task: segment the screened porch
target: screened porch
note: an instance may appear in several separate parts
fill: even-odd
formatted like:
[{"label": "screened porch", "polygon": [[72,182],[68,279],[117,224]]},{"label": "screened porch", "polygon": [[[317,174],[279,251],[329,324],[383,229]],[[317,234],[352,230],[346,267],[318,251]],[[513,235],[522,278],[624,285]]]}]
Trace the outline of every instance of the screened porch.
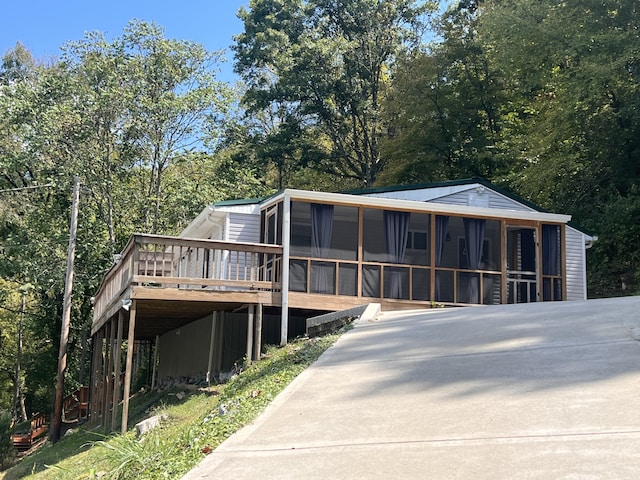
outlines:
[{"label": "screened porch", "polygon": [[[562,254],[564,225],[534,221],[439,212],[435,204],[431,211],[394,209],[292,199],[290,204],[289,269],[288,285],[293,299],[299,294],[310,295],[304,301],[313,305],[313,296],[318,296],[320,302],[358,299],[361,303],[372,302],[425,305],[483,305],[558,300],[564,299],[564,282]],[[263,222],[264,240],[282,238],[282,232],[270,230],[281,228],[282,222]],[[270,206],[269,211],[282,215],[283,209],[278,204]]]}]

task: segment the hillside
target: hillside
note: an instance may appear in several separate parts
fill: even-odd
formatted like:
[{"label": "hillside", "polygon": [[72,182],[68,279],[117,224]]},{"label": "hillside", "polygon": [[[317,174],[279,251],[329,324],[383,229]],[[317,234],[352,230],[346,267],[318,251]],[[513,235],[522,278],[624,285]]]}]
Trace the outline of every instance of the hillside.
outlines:
[{"label": "hillside", "polygon": [[2,480],[12,480],[22,478],[51,480],[109,478],[117,479],[134,478],[179,478],[233,433],[250,422],[302,371],[314,361],[337,339],[337,334],[315,339],[299,339],[282,348],[269,347],[261,360],[244,369],[225,384],[203,389],[187,386],[176,387],[161,393],[153,392],[137,395],[132,409],[134,417],[130,424],[159,413],[166,413],[169,419],[158,428],[138,439],[133,428],[125,435],[104,435],[84,427],[66,436],[55,445],[48,443],[0,475]]}]

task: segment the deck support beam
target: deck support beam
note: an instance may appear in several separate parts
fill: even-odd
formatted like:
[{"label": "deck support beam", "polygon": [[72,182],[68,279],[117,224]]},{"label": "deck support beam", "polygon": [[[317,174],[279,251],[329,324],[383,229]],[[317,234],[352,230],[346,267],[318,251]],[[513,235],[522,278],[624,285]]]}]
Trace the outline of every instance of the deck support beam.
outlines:
[{"label": "deck support beam", "polygon": [[103,430],[107,432],[109,427],[108,414],[110,409],[111,385],[111,378],[113,367],[113,353],[114,335],[115,331],[113,321],[109,321],[105,326],[105,360],[106,366],[103,378],[104,378],[103,399],[101,421]]},{"label": "deck support beam", "polygon": [[92,422],[97,421],[100,389],[102,387],[101,382],[102,342],[102,328],[92,336],[92,348],[93,352],[92,357],[92,368],[91,379],[90,406],[91,418]]},{"label": "deck support beam", "polygon": [[120,401],[121,377],[121,353],[124,316],[124,313],[121,309],[118,314],[118,318],[116,339],[114,355],[114,370],[113,393],[113,406],[111,424],[111,430],[116,430],[118,406]]},{"label": "deck support beam", "polygon": [[127,353],[125,369],[125,379],[123,399],[123,404],[121,422],[121,433],[126,433],[128,426],[128,420],[129,400],[131,388],[133,361],[135,334],[136,308],[136,300],[134,299],[131,304],[129,315],[129,321],[127,345]]},{"label": "deck support beam", "polygon": [[263,317],[263,306],[260,302],[256,307],[257,308],[257,312],[255,329],[254,350],[255,360],[260,360],[261,356],[262,331]]},{"label": "deck support beam", "polygon": [[220,311],[218,315],[217,324],[217,330],[216,334],[217,338],[216,343],[216,350],[214,366],[213,367],[215,371],[222,371],[223,359],[224,333],[226,315],[224,311]]},{"label": "deck support beam", "polygon": [[153,357],[152,375],[151,382],[151,390],[154,390],[156,386],[157,369],[159,356],[159,344],[160,336],[156,335],[155,339]]},{"label": "deck support beam", "polygon": [[280,345],[283,346],[287,344],[288,340],[289,289],[289,273],[290,251],[291,225],[291,200],[289,196],[285,195],[283,209],[282,229],[283,247],[281,271],[281,326]]},{"label": "deck support beam", "polygon": [[206,379],[208,388],[211,384],[211,380],[213,367],[214,354],[216,343],[216,336],[218,311],[212,312],[211,330],[209,352]]},{"label": "deck support beam", "polygon": [[253,357],[253,349],[254,327],[255,305],[248,305],[247,332],[246,358],[247,365],[252,363]]}]

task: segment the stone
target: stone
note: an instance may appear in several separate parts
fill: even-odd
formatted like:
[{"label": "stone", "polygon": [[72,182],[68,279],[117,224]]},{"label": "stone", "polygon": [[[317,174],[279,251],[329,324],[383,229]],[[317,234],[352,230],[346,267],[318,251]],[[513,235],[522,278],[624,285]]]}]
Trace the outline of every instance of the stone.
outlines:
[{"label": "stone", "polygon": [[164,413],[166,414],[156,415],[144,420],[135,425],[135,430],[136,428],[137,435],[142,435],[160,426],[161,422],[168,420],[168,414]]}]

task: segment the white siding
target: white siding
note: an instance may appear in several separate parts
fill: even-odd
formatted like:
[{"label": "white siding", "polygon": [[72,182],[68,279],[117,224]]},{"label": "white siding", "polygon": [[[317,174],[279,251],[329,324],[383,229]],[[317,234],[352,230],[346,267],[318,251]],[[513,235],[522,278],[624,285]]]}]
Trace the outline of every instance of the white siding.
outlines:
[{"label": "white siding", "polygon": [[486,196],[489,198],[484,200],[488,205],[482,205],[490,208],[521,211],[536,211],[525,205],[499,193],[493,191],[489,189],[485,189],[483,193],[478,194],[475,187],[464,191],[455,193],[441,197],[432,200],[432,202],[453,205],[473,205],[478,199],[478,197]]},{"label": "white siding", "polygon": [[536,211],[536,210],[517,201],[480,184],[472,184],[444,187],[439,187],[401,191],[379,192],[379,193],[364,195],[374,197],[407,200],[437,203],[450,205],[471,206],[519,211]]},{"label": "white siding", "polygon": [[585,242],[584,234],[571,227],[566,227],[566,266],[567,300],[585,300],[587,295],[586,288]]},{"label": "white siding", "polygon": [[458,186],[434,187],[413,189],[381,192],[364,194],[361,196],[379,198],[385,198],[403,200],[427,202],[445,196],[469,189],[470,185],[456,185]]},{"label": "white siding", "polygon": [[260,242],[260,215],[235,213],[230,212],[227,217],[227,227],[225,232],[227,241],[249,242],[258,243]]},{"label": "white siding", "polygon": [[[225,241],[245,242],[260,243],[260,214],[252,214],[228,212],[225,233]],[[249,273],[251,267],[250,263],[250,259],[246,254],[234,252],[232,253],[227,253],[219,266],[221,278],[244,279]]]}]

